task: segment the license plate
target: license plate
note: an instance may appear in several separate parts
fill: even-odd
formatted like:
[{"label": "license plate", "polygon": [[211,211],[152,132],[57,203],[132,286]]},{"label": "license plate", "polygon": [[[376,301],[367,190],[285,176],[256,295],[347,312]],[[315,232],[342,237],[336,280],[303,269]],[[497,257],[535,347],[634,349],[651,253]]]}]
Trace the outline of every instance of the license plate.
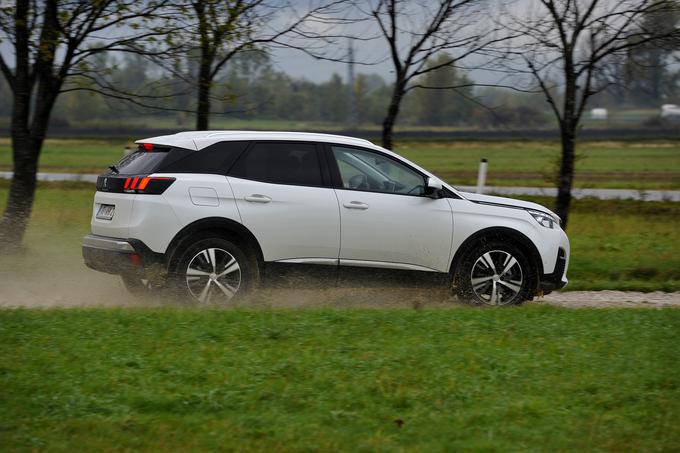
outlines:
[{"label": "license plate", "polygon": [[97,220],[98,219],[107,220],[112,220],[114,214],[115,206],[116,205],[101,204],[96,215]]}]

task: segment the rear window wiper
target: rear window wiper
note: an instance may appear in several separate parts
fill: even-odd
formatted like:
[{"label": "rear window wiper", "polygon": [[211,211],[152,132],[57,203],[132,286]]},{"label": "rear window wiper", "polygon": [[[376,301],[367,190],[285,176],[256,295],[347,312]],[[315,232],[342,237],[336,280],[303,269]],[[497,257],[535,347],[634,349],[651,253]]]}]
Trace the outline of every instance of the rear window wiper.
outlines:
[{"label": "rear window wiper", "polygon": [[117,169],[116,165],[110,165],[108,168],[117,174],[120,174],[120,172],[118,168]]}]

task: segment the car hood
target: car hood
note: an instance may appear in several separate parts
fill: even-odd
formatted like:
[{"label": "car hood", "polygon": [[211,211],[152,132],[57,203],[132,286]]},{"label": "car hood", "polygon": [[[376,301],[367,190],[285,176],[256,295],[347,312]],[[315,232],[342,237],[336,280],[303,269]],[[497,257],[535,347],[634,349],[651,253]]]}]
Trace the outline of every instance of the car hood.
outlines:
[{"label": "car hood", "polygon": [[486,195],[468,192],[459,192],[458,193],[470,201],[510,207],[516,207],[535,210],[547,213],[553,216],[554,218],[559,219],[559,216],[546,207],[536,203],[503,197]]}]

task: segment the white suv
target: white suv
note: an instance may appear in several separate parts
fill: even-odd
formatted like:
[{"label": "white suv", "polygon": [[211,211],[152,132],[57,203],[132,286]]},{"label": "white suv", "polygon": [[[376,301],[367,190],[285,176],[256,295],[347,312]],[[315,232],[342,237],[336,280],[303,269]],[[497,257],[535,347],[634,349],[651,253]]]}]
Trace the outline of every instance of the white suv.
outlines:
[{"label": "white suv", "polygon": [[570,245],[557,216],[542,205],[523,201],[461,192],[401,156],[361,139],[325,134],[278,132],[217,131],[209,132],[186,132],[138,141],[139,150],[127,156],[98,179],[90,234],[84,238],[83,253],[86,265],[94,269],[119,275],[133,293],[168,288],[202,302],[227,300],[258,285],[267,268],[276,265],[319,265],[335,272],[346,267],[388,269],[445,275],[459,297],[479,303],[498,305],[515,304],[565,285]]}]

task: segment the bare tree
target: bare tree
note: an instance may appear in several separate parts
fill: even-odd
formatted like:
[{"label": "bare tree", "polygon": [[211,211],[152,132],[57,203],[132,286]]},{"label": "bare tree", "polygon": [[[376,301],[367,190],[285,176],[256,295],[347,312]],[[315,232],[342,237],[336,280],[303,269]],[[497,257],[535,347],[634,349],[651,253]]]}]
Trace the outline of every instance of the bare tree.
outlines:
[{"label": "bare tree", "polygon": [[680,30],[677,26],[661,30],[647,28],[645,17],[652,13],[657,14],[669,13],[677,9],[676,3],[668,0],[529,0],[518,5],[524,12],[519,14],[509,10],[503,14],[503,25],[513,37],[505,49],[511,57],[507,66],[513,72],[529,75],[534,84],[538,84],[558,122],[561,136],[561,155],[555,211],[562,218],[563,228],[567,225],[571,200],[577,135],[583,113],[591,97],[617,82],[611,77],[617,71],[611,71],[614,59],[626,57],[626,53],[638,46],[648,46],[680,38]]},{"label": "bare tree", "polygon": [[134,0],[102,0],[95,2],[83,1],[49,0],[42,1],[18,0],[7,6],[0,7],[0,70],[6,79],[11,90],[13,102],[11,124],[11,133],[14,173],[4,214],[0,220],[0,251],[12,250],[20,245],[31,213],[35,193],[38,162],[53,106],[60,93],[74,87],[67,87],[67,81],[75,78],[94,79],[103,69],[96,64],[95,57],[107,52],[145,52],[144,48],[166,32],[150,25],[165,5],[164,0],[152,0],[141,2]]},{"label": "bare tree", "polygon": [[[394,74],[394,82],[391,96],[382,128],[382,146],[391,150],[393,143],[393,131],[400,109],[403,98],[409,91],[418,87],[414,81],[425,74],[449,66],[457,66],[463,59],[480,52],[494,40],[491,30],[481,31],[479,27],[486,2],[482,0],[443,0],[418,2],[399,0],[380,0],[372,6],[371,15],[377,24],[381,36],[387,43]],[[449,57],[438,60],[437,64],[430,64],[431,57],[442,53]],[[449,90],[456,87],[441,87]]]},{"label": "bare tree", "polygon": [[211,111],[212,89],[221,70],[239,53],[251,50],[263,50],[272,46],[296,48],[315,56],[319,56],[324,46],[331,39],[334,25],[346,23],[340,12],[350,3],[346,0],[335,0],[303,2],[273,2],[265,0],[195,0],[188,6],[180,4],[177,15],[184,24],[185,49],[182,56],[196,54],[198,59],[196,77],[192,82],[196,87],[197,102],[196,109],[196,130],[208,130]]}]

